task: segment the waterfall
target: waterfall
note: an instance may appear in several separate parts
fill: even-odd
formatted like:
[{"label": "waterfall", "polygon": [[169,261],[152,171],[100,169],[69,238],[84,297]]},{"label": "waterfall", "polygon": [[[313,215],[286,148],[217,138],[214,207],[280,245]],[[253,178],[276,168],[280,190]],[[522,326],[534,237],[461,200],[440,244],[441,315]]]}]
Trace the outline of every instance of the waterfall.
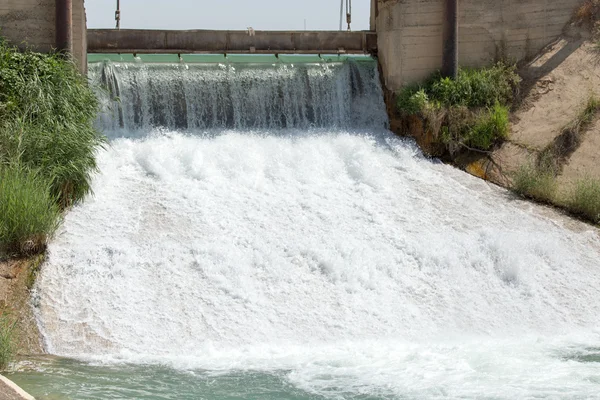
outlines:
[{"label": "waterfall", "polygon": [[[516,200],[503,190],[423,156],[413,143],[386,131],[387,119],[375,63],[259,64],[208,65],[115,63],[89,65],[92,82],[102,85],[99,94],[105,113],[98,123],[110,137],[110,145],[98,155],[100,171],[93,183],[94,195],[67,213],[36,284],[35,309],[48,350],[53,354],[102,363],[151,364],[192,372],[185,382],[214,382],[215,398],[231,398],[231,384],[250,398],[303,398],[295,391],[325,399],[476,398],[592,398],[598,395],[598,363],[593,361],[600,341],[600,241],[597,229],[565,218],[554,211]],[[181,386],[181,398],[203,398],[190,383]],[[262,396],[275,380],[287,395]]]},{"label": "waterfall", "polygon": [[188,131],[230,128],[240,130],[264,129],[365,128],[386,128],[387,120],[377,71],[374,62],[308,63],[301,64],[283,63],[271,65],[257,64],[188,64],[96,63],[89,65],[90,80],[97,86],[104,88],[100,93],[105,112],[101,120],[101,127],[108,131],[123,130],[129,132],[161,127]]}]

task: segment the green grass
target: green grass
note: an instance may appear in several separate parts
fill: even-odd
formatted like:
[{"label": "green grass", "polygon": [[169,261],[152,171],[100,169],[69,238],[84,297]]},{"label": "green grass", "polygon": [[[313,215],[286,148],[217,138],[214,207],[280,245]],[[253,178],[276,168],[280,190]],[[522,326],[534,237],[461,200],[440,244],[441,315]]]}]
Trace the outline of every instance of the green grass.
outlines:
[{"label": "green grass", "polygon": [[468,132],[464,140],[465,144],[470,147],[482,150],[489,150],[496,143],[507,138],[509,129],[509,112],[507,107],[496,103],[493,107],[485,111],[478,115],[473,124],[468,128]]},{"label": "green grass", "polygon": [[14,333],[16,325],[16,321],[14,321],[10,318],[8,314],[4,313],[0,315],[0,371],[4,371],[12,360],[15,352],[14,341]]},{"label": "green grass", "polygon": [[446,148],[450,155],[461,149],[488,151],[508,137],[509,127],[509,107],[521,81],[514,67],[499,63],[491,67],[479,69],[460,69],[457,79],[443,78],[437,73],[423,85],[406,87],[397,94],[397,108],[401,115],[418,115],[425,120],[428,128]]},{"label": "green grass", "polygon": [[401,113],[416,114],[422,111],[423,107],[428,105],[436,107],[446,107],[463,106],[471,109],[478,108],[490,108],[496,104],[507,105],[511,103],[521,80],[514,66],[508,66],[502,63],[490,67],[478,69],[461,68],[456,80],[441,77],[439,73],[434,75],[422,85],[405,87],[397,95],[397,108]]},{"label": "green grass", "polygon": [[556,177],[554,172],[550,167],[531,164],[527,164],[520,167],[513,177],[513,183],[512,188],[514,192],[523,197],[533,199],[541,202],[548,203],[554,202],[556,198],[557,186]]},{"label": "green grass", "polygon": [[517,87],[521,80],[515,71],[515,67],[506,65],[501,62],[491,67],[478,69],[460,68],[456,81],[436,74],[428,83],[426,91],[431,99],[446,107],[453,106],[465,106],[470,108],[491,107],[496,103],[507,104],[511,102]]},{"label": "green grass", "polygon": [[32,290],[38,275],[45,260],[46,259],[45,254],[40,254],[31,259],[26,280],[26,285],[27,289]]},{"label": "green grass", "polygon": [[94,127],[99,105],[94,92],[89,88],[85,77],[80,74],[73,62],[58,55],[19,51],[0,40],[0,163],[16,163],[42,171],[51,183],[52,191],[63,208],[83,199],[90,191],[91,176],[96,169],[95,152],[104,142],[103,137]]},{"label": "green grass", "polygon": [[89,87],[86,78],[80,74],[72,61],[56,54],[44,54],[28,51],[22,52],[0,39],[0,249],[11,254],[30,254],[42,251],[57,226],[60,211],[82,200],[91,190],[91,177],[97,169],[95,156],[98,149],[104,145],[105,139],[94,127],[99,105],[93,90]]},{"label": "green grass", "polygon": [[396,103],[397,107],[402,113],[412,115],[417,114],[423,112],[430,102],[429,97],[425,90],[425,89],[417,87],[408,87],[398,93]]},{"label": "green grass", "polygon": [[23,167],[14,165],[0,168],[0,249],[7,254],[35,254],[44,250],[48,239],[56,230],[60,217],[60,212],[56,199],[52,193],[51,183],[41,174]]},{"label": "green grass", "polygon": [[600,108],[600,100],[595,94],[591,94],[588,98],[584,106],[573,121],[563,130],[572,130],[578,133],[586,128],[592,121],[594,117]]},{"label": "green grass", "polygon": [[591,94],[588,100],[581,116],[588,124],[594,116],[596,112],[600,109],[600,100],[595,94]]},{"label": "green grass", "polygon": [[[458,106],[447,109],[443,122],[441,126],[438,140],[449,148],[451,153],[453,152],[452,148],[466,148],[472,150],[488,151],[496,145],[508,137],[509,127],[509,112],[507,107],[497,103],[492,107],[473,111],[464,106]],[[433,114],[429,111],[428,115]]]},{"label": "green grass", "polygon": [[571,132],[577,135],[582,131],[586,129],[587,127],[592,121],[594,117],[600,108],[600,100],[593,92],[582,106],[580,110],[574,119],[567,124],[563,129],[563,134],[566,132]]},{"label": "green grass", "polygon": [[570,211],[595,223],[600,223],[600,181],[595,179],[587,178],[578,181],[575,186],[567,201],[567,206]]}]

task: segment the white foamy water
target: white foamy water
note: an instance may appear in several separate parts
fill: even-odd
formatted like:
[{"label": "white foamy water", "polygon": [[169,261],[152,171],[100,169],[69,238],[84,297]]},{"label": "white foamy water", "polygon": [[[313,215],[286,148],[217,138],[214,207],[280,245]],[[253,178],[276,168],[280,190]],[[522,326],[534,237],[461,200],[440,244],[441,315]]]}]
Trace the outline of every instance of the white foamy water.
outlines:
[{"label": "white foamy water", "polygon": [[139,138],[114,137],[108,150],[99,155],[100,171],[94,182],[94,196],[68,213],[37,283],[36,311],[50,353],[105,362],[159,363],[182,369],[198,369],[222,373],[229,371],[285,371],[287,382],[303,391],[328,398],[536,398],[594,398],[600,390],[600,239],[597,230],[512,198],[509,194],[452,168],[423,158],[414,146],[385,131],[372,129],[367,134],[328,128],[319,132],[267,130],[253,132],[225,131],[203,135],[164,131]]}]

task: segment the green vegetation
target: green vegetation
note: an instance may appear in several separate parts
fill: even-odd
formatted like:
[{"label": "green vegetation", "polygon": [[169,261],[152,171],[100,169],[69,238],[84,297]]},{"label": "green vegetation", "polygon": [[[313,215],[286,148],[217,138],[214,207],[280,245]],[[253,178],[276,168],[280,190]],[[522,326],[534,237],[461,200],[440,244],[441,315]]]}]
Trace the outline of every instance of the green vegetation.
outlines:
[{"label": "green vegetation", "polygon": [[507,138],[509,125],[508,108],[521,81],[514,67],[499,63],[491,67],[480,69],[461,69],[456,80],[435,75],[422,86],[407,87],[397,95],[397,106],[402,116],[416,115],[424,119],[427,127],[448,152],[453,153],[462,148],[488,151],[497,143]]},{"label": "green vegetation", "polygon": [[567,203],[569,210],[578,215],[595,223],[600,223],[600,181],[593,179],[582,179],[576,183],[575,187],[569,197]]},{"label": "green vegetation", "polygon": [[496,103],[493,107],[472,111],[465,107],[452,107],[448,109],[445,120],[445,124],[440,127],[440,139],[442,143],[449,145],[456,144],[469,149],[473,149],[487,150],[491,148],[501,139],[505,139],[508,137],[509,123],[509,112],[506,107]]},{"label": "green vegetation", "polygon": [[34,286],[35,282],[40,271],[41,267],[45,260],[45,254],[39,254],[31,259],[30,265],[28,269],[28,273],[26,281],[26,285],[27,289],[32,290]]},{"label": "green vegetation", "polygon": [[578,116],[578,125],[580,128],[585,124],[589,124],[592,120],[596,113],[596,112],[600,110],[600,100],[595,94],[591,94],[585,106],[585,107],[582,111]]},{"label": "green vegetation", "polygon": [[496,103],[505,104],[509,104],[512,100],[516,89],[521,80],[515,71],[515,67],[508,67],[501,62],[491,67],[479,69],[461,69],[458,74],[457,79],[443,78],[437,74],[429,83],[429,95],[431,99],[438,102],[447,107],[461,105],[471,108],[490,107]]},{"label": "green vegetation", "polygon": [[29,51],[21,52],[0,40],[0,166],[2,181],[0,191],[0,248],[18,253],[43,250],[46,240],[56,227],[59,216],[58,209],[63,209],[83,199],[90,191],[91,176],[96,169],[95,153],[97,148],[103,144],[104,138],[93,126],[98,110],[97,99],[84,78],[77,70],[73,62],[57,54],[40,54]]},{"label": "green vegetation", "polygon": [[0,315],[0,371],[5,370],[12,359],[15,352],[14,343],[14,333],[16,325],[16,321],[12,321],[8,314],[4,313]]},{"label": "green vegetation", "polygon": [[552,168],[547,165],[540,165],[528,164],[521,167],[516,173],[513,180],[513,186],[512,188],[515,192],[523,197],[532,199],[546,203],[552,203],[556,197],[557,185],[555,173]]},{"label": "green vegetation", "polygon": [[466,138],[467,145],[477,148],[484,149],[490,149],[498,139],[504,139],[508,138],[509,126],[509,111],[506,107],[496,103],[495,105],[478,116],[472,126],[468,131]]},{"label": "green vegetation", "polygon": [[59,54],[48,55],[31,52],[22,53],[0,41],[0,122],[0,159],[4,162],[17,162],[26,166],[43,170],[52,185],[53,194],[58,197],[61,205],[67,206],[82,199],[90,190],[90,177],[96,167],[95,158],[95,150],[103,141],[102,137],[93,125],[98,111],[98,103],[95,95],[71,61],[65,61]]},{"label": "green vegetation", "polygon": [[540,202],[557,205],[563,208],[568,212],[581,218],[596,224],[600,223],[600,180],[589,178],[582,179],[578,181],[573,189],[568,194],[562,194],[557,191],[557,185],[556,174],[551,170],[544,167],[536,166],[529,164],[520,168],[514,176],[512,189],[516,193],[523,197],[532,199]]},{"label": "green vegetation", "polygon": [[0,239],[4,252],[11,254],[34,254],[44,250],[47,238],[56,230],[60,215],[59,208],[55,198],[51,193],[51,183],[38,172],[19,166],[11,166],[0,168]]},{"label": "green vegetation", "polygon": [[563,135],[567,134],[577,136],[584,132],[592,121],[598,110],[600,110],[600,100],[595,94],[591,94],[584,106],[581,109],[576,117],[564,128],[562,133]]}]

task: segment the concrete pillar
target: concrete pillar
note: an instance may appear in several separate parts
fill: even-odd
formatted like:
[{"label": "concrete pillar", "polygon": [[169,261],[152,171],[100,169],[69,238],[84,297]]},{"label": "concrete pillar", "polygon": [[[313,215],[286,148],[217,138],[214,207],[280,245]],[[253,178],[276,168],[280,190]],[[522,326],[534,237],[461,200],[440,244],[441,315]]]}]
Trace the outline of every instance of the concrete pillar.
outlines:
[{"label": "concrete pillar", "polygon": [[79,68],[82,73],[87,73],[87,37],[86,16],[84,4],[84,0],[73,0],[73,56],[76,61]]},{"label": "concrete pillar", "polygon": [[371,0],[370,15],[370,30],[375,32],[377,29],[377,24],[376,26],[377,21],[378,7],[379,0]]},{"label": "concrete pillar", "polygon": [[56,40],[56,47],[58,51],[70,54],[73,54],[73,35],[72,0],[56,0],[56,26],[55,30]]},{"label": "concrete pillar", "polygon": [[458,72],[458,0],[446,0],[446,6],[444,22],[444,31],[443,38],[444,42],[443,47],[443,55],[442,76],[449,77],[456,79]]}]

